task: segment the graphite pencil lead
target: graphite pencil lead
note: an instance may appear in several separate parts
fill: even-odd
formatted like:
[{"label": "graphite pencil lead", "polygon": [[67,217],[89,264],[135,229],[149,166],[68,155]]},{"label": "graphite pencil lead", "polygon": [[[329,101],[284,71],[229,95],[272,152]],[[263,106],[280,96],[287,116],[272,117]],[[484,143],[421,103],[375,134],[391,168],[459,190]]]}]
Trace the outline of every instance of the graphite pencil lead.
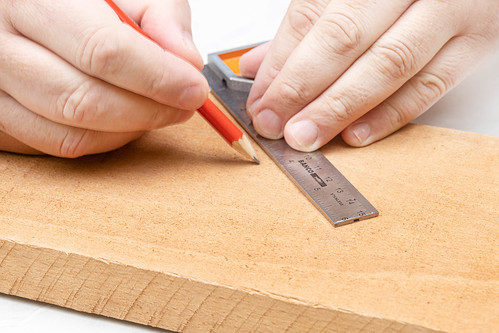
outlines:
[{"label": "graphite pencil lead", "polygon": [[255,163],[259,164],[260,162],[256,155],[256,154],[249,140],[246,135],[243,134],[242,138],[232,143],[232,147],[237,151],[243,155],[254,161]]}]

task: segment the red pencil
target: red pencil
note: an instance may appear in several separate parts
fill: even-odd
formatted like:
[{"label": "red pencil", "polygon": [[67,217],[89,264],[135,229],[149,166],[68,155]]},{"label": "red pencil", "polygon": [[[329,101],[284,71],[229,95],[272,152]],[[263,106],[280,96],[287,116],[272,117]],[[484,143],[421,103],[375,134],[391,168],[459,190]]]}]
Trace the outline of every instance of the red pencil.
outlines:
[{"label": "red pencil", "polygon": [[250,142],[244,134],[221,110],[208,98],[204,104],[197,110],[233,148],[240,153],[251,159],[258,164],[260,163]]},{"label": "red pencil", "polygon": [[[208,98],[202,106],[197,110],[212,126],[235,150],[256,162],[256,163],[260,163],[251,144],[247,137],[212,101]],[[129,25],[142,35],[149,39],[151,39],[138,25],[111,0],[105,0],[110,7],[116,12],[121,21]]]}]

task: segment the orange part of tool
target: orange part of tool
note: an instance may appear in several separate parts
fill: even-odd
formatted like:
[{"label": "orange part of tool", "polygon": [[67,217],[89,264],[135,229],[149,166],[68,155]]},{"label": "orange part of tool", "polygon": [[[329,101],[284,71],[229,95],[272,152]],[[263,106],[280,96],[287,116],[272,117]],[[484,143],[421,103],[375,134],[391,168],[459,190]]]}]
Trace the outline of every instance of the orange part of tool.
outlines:
[{"label": "orange part of tool", "polygon": [[231,69],[233,73],[239,76],[241,76],[241,74],[239,66],[239,61],[242,55],[255,47],[249,47],[247,48],[241,49],[234,51],[233,51],[218,55],[227,66]]}]

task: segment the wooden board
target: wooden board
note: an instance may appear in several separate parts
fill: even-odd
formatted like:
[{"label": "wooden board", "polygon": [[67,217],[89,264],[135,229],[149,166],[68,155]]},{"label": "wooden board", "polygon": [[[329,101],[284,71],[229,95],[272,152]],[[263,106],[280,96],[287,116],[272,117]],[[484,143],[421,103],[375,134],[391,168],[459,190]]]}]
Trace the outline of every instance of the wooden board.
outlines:
[{"label": "wooden board", "polygon": [[362,149],[350,148],[337,139],[322,151],[380,211],[380,217],[338,228],[333,228],[280,170],[260,151],[261,166],[241,160],[198,115],[185,124],[153,132],[118,151],[72,160],[0,153],[0,292],[60,305],[65,307],[178,331],[294,331],[322,331],[337,332],[368,331],[403,332],[439,330],[461,332],[491,332],[499,327],[499,138],[420,125],[410,125],[385,140]]}]

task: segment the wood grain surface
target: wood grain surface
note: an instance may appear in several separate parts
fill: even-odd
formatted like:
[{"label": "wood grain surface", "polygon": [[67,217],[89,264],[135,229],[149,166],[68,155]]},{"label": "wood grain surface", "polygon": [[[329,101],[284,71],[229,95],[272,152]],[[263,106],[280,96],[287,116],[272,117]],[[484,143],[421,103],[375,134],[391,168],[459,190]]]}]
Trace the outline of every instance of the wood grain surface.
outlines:
[{"label": "wood grain surface", "polygon": [[499,326],[499,138],[421,125],[410,125],[386,139],[363,149],[351,148],[337,139],[321,150],[380,212],[380,217],[337,228],[332,227],[325,219],[261,150],[257,152],[262,162],[259,166],[242,159],[197,115],[188,123],[152,132],[118,151],[71,160],[0,153],[0,292],[55,304],[74,309],[178,331],[246,331],[411,332],[415,331],[492,332]]}]

